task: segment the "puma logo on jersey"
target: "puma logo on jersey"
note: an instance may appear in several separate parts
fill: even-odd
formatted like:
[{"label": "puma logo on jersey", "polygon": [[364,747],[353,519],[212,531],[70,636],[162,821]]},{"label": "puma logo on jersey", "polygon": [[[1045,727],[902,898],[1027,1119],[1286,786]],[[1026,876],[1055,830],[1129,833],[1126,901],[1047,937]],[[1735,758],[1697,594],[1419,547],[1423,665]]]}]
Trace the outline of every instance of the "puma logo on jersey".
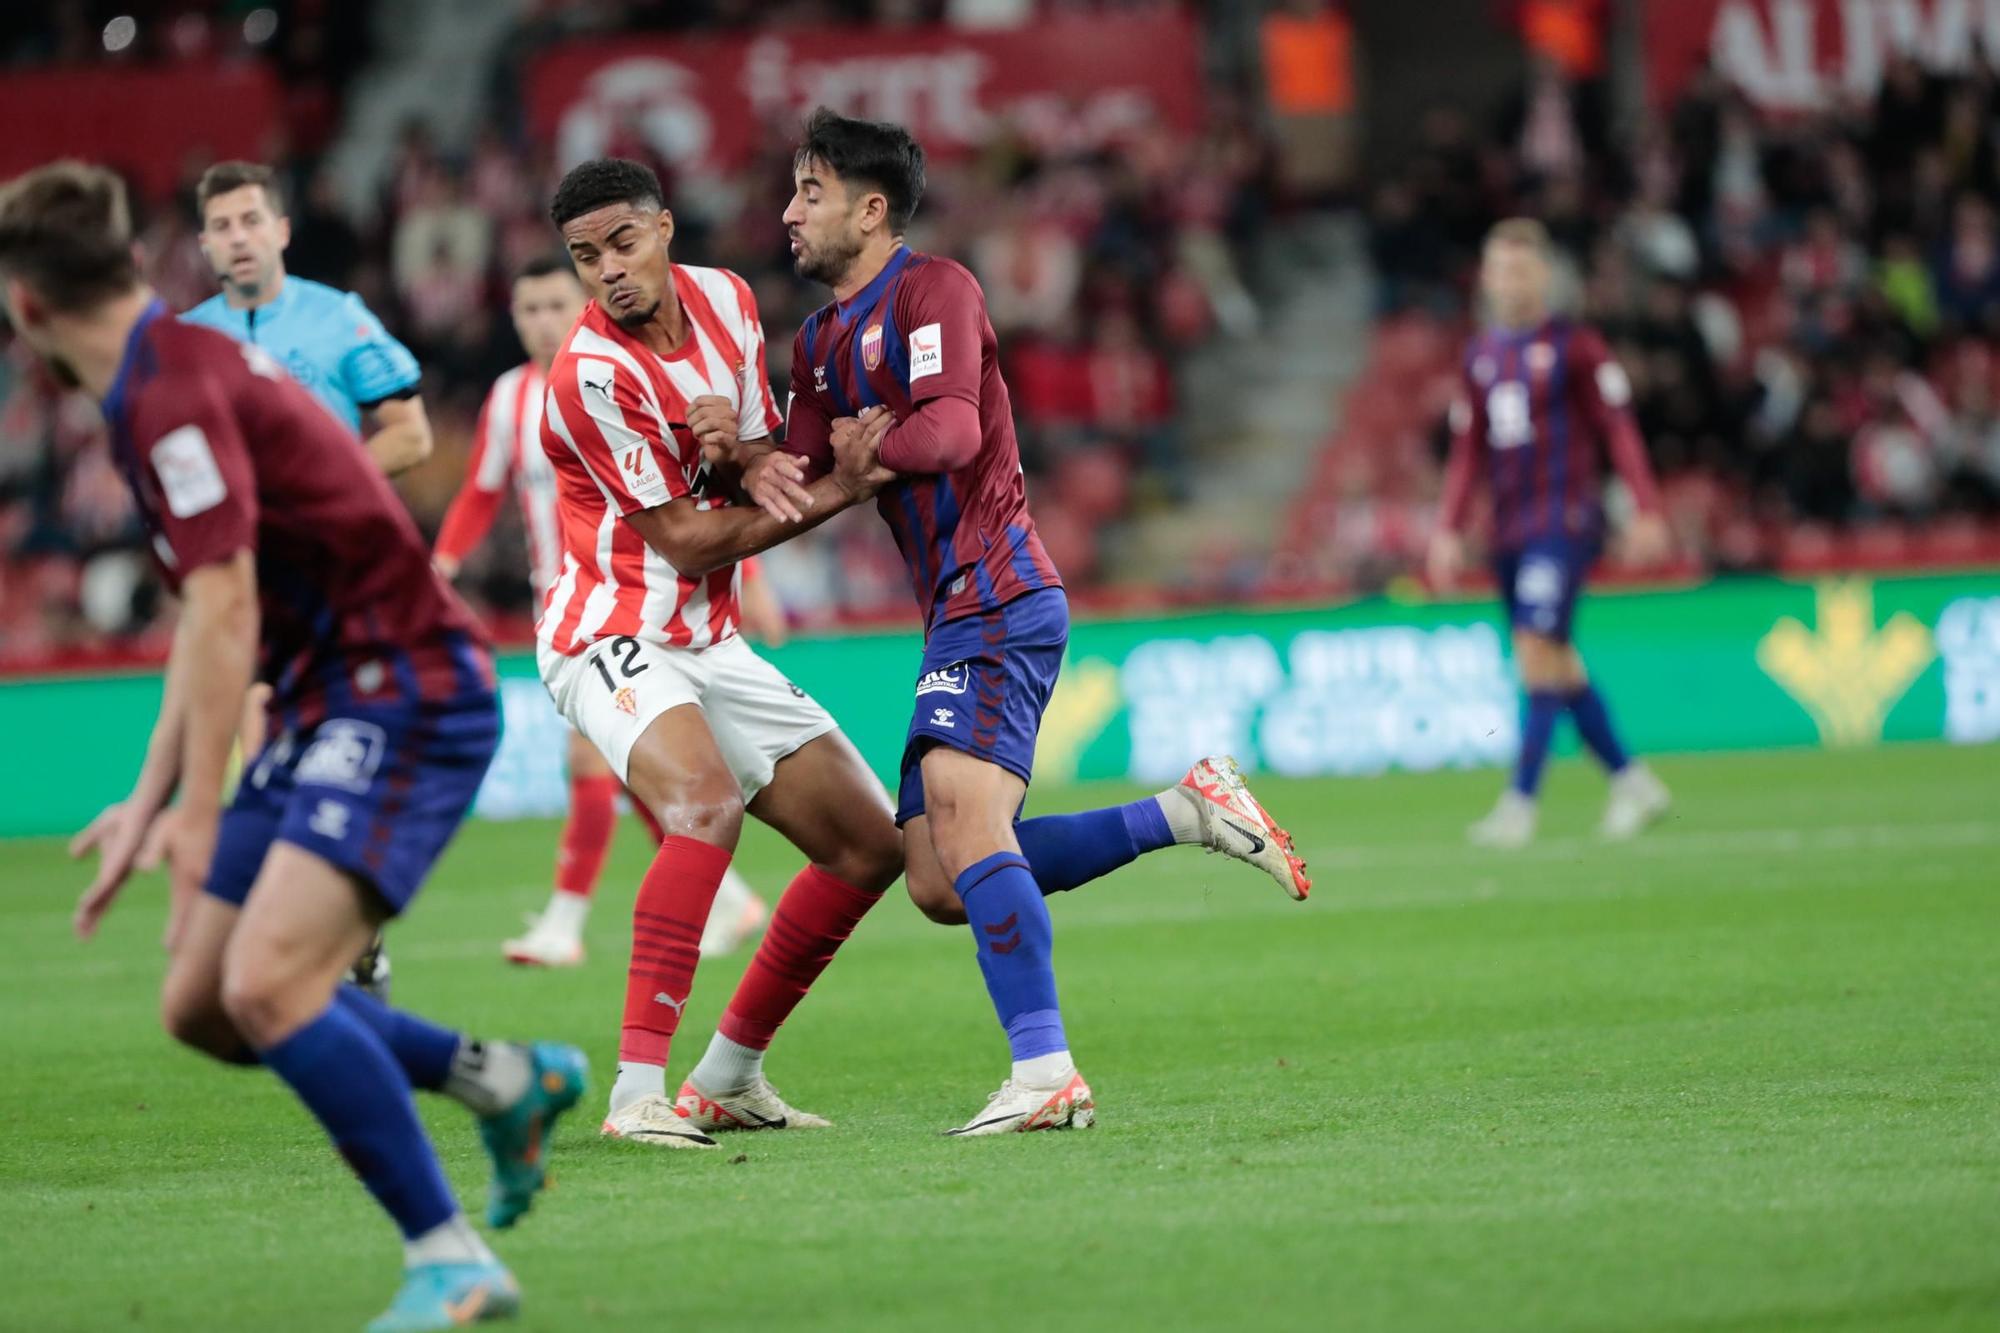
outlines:
[{"label": "puma logo on jersey", "polygon": [[615,375],[609,375],[600,383],[589,380],[579,375],[579,382],[582,386],[595,392],[606,399],[611,398],[615,382]]}]

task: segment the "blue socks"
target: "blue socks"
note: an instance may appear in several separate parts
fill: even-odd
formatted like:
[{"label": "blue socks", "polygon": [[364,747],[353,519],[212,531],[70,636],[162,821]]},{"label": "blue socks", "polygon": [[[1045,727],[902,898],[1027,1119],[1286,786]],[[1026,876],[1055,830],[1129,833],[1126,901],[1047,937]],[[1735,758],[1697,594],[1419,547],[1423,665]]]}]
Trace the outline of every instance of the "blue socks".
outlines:
[{"label": "blue socks", "polygon": [[1544,691],[1531,691],[1527,696],[1520,747],[1512,783],[1513,790],[1531,799],[1537,792],[1557,721],[1565,710],[1565,702],[1562,696]]},{"label": "blue socks", "polygon": [[388,1047],[348,1003],[338,1001],[289,1037],[259,1052],[264,1063],[285,1081],[325,1128],[333,1142],[385,1210],[394,1218],[406,1240],[421,1236],[458,1215],[457,1205],[419,1120],[411,1094],[411,1083]]},{"label": "blue socks", "polygon": [[1068,1049],[1059,1009],[1052,960],[1052,926],[1043,895],[1027,860],[1013,852],[998,852],[978,862],[959,876],[954,885],[966,909],[982,972],[997,1015],[1007,1034],[1013,1060],[1018,1062]]},{"label": "blue socks", "polygon": [[1176,839],[1156,798],[1149,797],[1126,805],[1070,814],[1042,816],[1017,823],[1015,833],[1038,888],[1044,894],[1071,890],[1129,863],[1143,853],[1174,845]]},{"label": "blue socks", "polygon": [[392,1008],[352,983],[342,983],[335,992],[335,1003],[371,1029],[398,1062],[413,1087],[428,1091],[442,1091],[461,1042],[461,1035]]},{"label": "blue socks", "polygon": [[1582,690],[1569,698],[1568,705],[1582,742],[1610,773],[1617,774],[1629,764],[1629,756],[1618,739],[1605,704],[1593,685],[1586,683]]}]

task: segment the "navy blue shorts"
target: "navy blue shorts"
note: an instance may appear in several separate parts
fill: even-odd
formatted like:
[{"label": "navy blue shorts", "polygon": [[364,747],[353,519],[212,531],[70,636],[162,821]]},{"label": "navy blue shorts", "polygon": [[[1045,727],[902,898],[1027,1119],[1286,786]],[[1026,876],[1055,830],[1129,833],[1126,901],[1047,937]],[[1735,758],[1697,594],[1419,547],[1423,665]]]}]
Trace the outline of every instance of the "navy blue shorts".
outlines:
[{"label": "navy blue shorts", "polygon": [[1530,542],[1518,552],[1502,552],[1494,558],[1494,571],[1512,627],[1564,643],[1570,641],[1576,605],[1597,555],[1595,544],[1574,539],[1550,538]]},{"label": "navy blue shorts", "polygon": [[920,758],[932,745],[944,745],[996,764],[1026,781],[1030,779],[1039,725],[1054,689],[1068,637],[1069,619],[1066,595],[1060,587],[1029,592],[992,611],[965,616],[934,628],[927,641],[915,693],[915,708],[902,760],[896,821],[899,826],[926,810]]},{"label": "navy blue shorts", "polygon": [[273,841],[287,842],[316,855],[368,884],[392,914],[402,913],[468,813],[500,740],[500,716],[494,693],[482,686],[463,690],[446,702],[350,704],[312,727],[278,733],[244,771],[236,796],[222,817],[215,856],[204,891],[239,908],[246,901]]}]

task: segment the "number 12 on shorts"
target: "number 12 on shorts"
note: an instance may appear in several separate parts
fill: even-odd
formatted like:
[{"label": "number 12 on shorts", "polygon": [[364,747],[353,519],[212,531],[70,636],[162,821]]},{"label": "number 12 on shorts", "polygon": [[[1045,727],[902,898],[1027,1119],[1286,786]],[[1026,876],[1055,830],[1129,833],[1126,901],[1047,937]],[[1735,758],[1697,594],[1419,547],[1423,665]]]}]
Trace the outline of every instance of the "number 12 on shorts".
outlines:
[{"label": "number 12 on shorts", "polygon": [[590,659],[608,691],[615,693],[619,686],[613,676],[608,658],[619,658],[619,671],[623,678],[629,680],[649,669],[647,664],[636,660],[640,646],[638,641],[630,636],[620,636],[610,640],[605,651],[594,654]]}]

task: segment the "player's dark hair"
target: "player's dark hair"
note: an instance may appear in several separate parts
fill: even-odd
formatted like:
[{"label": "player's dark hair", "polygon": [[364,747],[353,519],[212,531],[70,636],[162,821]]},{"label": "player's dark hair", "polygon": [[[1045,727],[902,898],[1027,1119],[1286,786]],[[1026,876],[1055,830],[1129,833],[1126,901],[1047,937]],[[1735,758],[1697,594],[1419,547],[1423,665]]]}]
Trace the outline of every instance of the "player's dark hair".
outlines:
[{"label": "player's dark hair", "polygon": [[571,261],[566,255],[554,254],[545,254],[533,257],[518,266],[513,275],[513,282],[544,277],[559,273],[576,278],[575,270]]},{"label": "player's dark hair", "polygon": [[652,170],[641,163],[619,158],[602,158],[581,163],[565,174],[556,191],[550,207],[550,217],[558,229],[580,216],[621,203],[645,209],[658,210],[664,206],[664,193],[658,178]]},{"label": "player's dark hair", "polygon": [[898,125],[848,118],[822,105],[810,115],[794,159],[795,169],[821,163],[843,180],[883,193],[887,206],[887,219],[893,234],[901,235],[907,228],[925,189],[925,152],[905,128]]},{"label": "player's dark hair", "polygon": [[0,272],[22,279],[51,307],[65,313],[85,312],[136,287],[141,280],[132,244],[131,215],[123,181],[109,169],[67,159],[31,171],[0,187]]},{"label": "player's dark hair", "polygon": [[247,161],[234,160],[215,163],[205,170],[196,187],[197,214],[205,225],[207,204],[215,198],[249,186],[261,187],[272,214],[281,217],[285,215],[285,203],[275,170],[267,165]]}]

